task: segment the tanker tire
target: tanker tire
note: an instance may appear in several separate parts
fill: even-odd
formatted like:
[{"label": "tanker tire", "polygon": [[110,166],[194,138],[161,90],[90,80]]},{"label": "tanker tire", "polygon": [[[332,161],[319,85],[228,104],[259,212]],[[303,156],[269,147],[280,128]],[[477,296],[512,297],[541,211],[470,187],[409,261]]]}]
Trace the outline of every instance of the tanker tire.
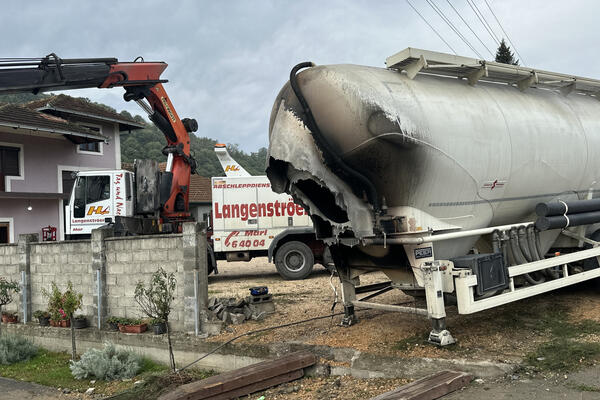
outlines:
[{"label": "tanker tire", "polygon": [[306,278],[312,271],[314,264],[314,256],[310,248],[304,243],[297,241],[290,241],[278,248],[274,258],[276,267],[279,274],[286,280],[298,280]]}]

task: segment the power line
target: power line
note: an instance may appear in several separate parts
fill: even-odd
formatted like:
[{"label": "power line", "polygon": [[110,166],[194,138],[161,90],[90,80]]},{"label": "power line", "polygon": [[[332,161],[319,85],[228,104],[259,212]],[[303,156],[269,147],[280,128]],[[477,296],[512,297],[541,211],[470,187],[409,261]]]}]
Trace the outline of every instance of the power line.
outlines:
[{"label": "power line", "polygon": [[518,51],[516,47],[509,37],[507,33],[504,29],[502,25],[491,7],[487,0],[484,0],[487,6],[494,17],[499,26],[509,42],[519,57],[522,63],[525,64],[525,62],[523,58]]},{"label": "power line", "polygon": [[488,26],[485,21],[485,18],[481,18],[484,17],[479,15],[477,6],[473,3],[472,5],[471,0],[466,0],[469,5],[486,30],[496,44],[497,45],[499,45],[499,41],[493,32]]},{"label": "power line", "polygon": [[494,31],[482,12],[480,10],[475,2],[475,0],[471,0],[472,3],[483,19],[485,23],[492,33],[495,38],[497,43],[501,42],[500,41],[496,35]]},{"label": "power line", "polygon": [[462,16],[450,2],[449,0],[446,0],[451,7],[473,34],[479,41],[492,57],[494,57],[494,55],[491,51],[480,38],[477,34],[471,27],[470,25]]},{"label": "power line", "polygon": [[431,0],[426,0],[430,6],[459,37],[463,41],[479,58],[483,58],[483,57],[460,32],[438,6]]},{"label": "power line", "polygon": [[407,0],[406,1],[410,6],[421,18],[434,32],[451,50],[456,56],[457,54],[456,52],[450,45],[435,29],[418,11],[410,2],[411,1]]}]

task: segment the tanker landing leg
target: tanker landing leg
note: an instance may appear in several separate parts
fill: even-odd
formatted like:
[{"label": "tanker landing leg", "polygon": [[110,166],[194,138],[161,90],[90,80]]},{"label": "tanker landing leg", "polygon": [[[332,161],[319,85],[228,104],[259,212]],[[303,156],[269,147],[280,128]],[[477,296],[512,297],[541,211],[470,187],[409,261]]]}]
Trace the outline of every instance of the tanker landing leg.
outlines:
[{"label": "tanker landing leg", "polygon": [[443,290],[442,272],[446,270],[446,266],[434,261],[423,266],[422,270],[424,274],[424,279],[427,308],[427,315],[432,321],[432,330],[429,336],[428,341],[433,344],[440,346],[444,346],[454,344],[455,340],[446,328],[446,317]]},{"label": "tanker landing leg", "polygon": [[[341,284],[342,297],[344,308],[344,316],[340,325],[348,327],[358,323],[358,319],[355,313],[355,307],[421,315],[429,318],[432,322],[432,329],[428,339],[430,343],[440,346],[444,346],[456,343],[454,339],[446,327],[446,317],[443,290],[443,280],[444,274],[448,273],[446,265],[436,261],[425,263],[421,268],[424,275],[424,282],[427,305],[427,309],[376,303],[367,301],[394,288],[403,288],[397,285],[393,286],[391,281],[356,287],[357,278],[363,271],[353,269],[348,267],[338,258],[334,256],[335,265]],[[356,294],[371,293],[358,300]],[[416,287],[412,286],[404,288],[414,290]]]}]

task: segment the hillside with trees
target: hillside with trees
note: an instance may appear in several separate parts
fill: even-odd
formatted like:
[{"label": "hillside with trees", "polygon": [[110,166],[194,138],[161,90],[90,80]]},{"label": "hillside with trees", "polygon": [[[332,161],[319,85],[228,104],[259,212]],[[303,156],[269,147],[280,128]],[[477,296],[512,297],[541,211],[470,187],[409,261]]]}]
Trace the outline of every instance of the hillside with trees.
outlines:
[{"label": "hillside with trees", "polygon": [[[166,143],[164,135],[152,124],[139,115],[132,116],[128,111],[120,111],[121,115],[131,118],[147,126],[143,129],[135,130],[121,135],[121,147],[122,161],[130,163],[137,159],[153,159],[163,163],[167,157],[162,154],[162,150]],[[197,173],[205,177],[222,176],[224,172],[213,150],[217,141],[206,137],[202,137],[191,134],[191,151],[198,164]],[[229,154],[252,175],[264,175],[265,164],[267,151],[264,147],[255,152],[247,153],[240,149],[237,144],[228,144]],[[35,95],[28,93],[20,93],[18,94],[0,95],[0,103],[8,103],[21,104],[49,96],[45,94]],[[114,112],[117,112],[113,108],[104,104],[93,102]]]}]

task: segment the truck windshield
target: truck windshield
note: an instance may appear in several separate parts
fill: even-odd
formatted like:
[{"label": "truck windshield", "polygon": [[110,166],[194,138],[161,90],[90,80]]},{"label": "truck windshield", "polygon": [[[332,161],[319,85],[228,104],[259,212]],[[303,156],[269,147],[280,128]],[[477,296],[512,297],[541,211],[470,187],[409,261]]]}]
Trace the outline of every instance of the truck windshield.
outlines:
[{"label": "truck windshield", "polygon": [[73,212],[75,218],[83,218],[85,215],[86,205],[100,201],[110,199],[110,181],[109,176],[83,176],[78,178],[74,191],[74,208]]}]

